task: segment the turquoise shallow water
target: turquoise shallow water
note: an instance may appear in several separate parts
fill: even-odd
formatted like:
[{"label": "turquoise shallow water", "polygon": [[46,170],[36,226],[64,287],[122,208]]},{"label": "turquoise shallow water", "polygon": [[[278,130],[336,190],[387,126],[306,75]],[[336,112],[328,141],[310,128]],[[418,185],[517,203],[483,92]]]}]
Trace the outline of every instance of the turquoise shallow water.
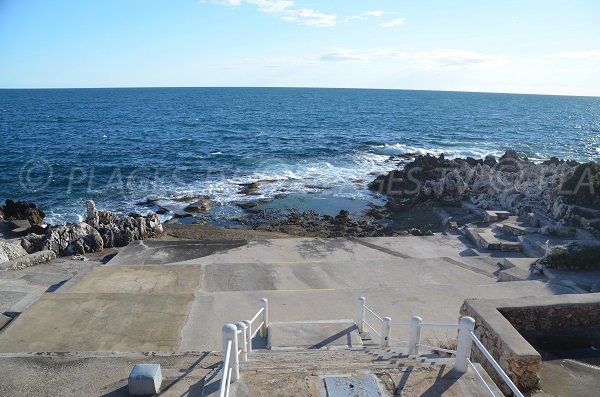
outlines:
[{"label": "turquoise shallow water", "polygon": [[[239,213],[236,202],[285,194],[292,195],[285,203],[296,203],[328,213],[327,199],[335,198],[351,207],[347,200],[356,200],[359,204],[373,199],[362,182],[395,167],[398,161],[389,157],[410,153],[428,153],[480,157],[513,148],[536,160],[555,156],[583,161],[600,159],[600,98],[391,90],[214,88],[142,89],[0,90],[0,134],[3,143],[0,167],[0,200],[8,197],[36,201],[46,208],[50,222],[77,220],[84,212],[84,200],[94,198],[100,207],[124,212],[140,208],[134,204],[148,197],[174,197],[189,194],[209,194],[217,204],[213,210],[215,217],[227,217]],[[239,184],[263,179],[270,181],[262,185],[258,196],[248,197],[238,194]]]}]

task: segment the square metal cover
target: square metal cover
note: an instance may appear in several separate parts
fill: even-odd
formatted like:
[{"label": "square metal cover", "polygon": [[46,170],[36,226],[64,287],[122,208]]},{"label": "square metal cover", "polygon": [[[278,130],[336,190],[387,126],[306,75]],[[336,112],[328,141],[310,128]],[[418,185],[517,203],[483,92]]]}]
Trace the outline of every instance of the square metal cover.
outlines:
[{"label": "square metal cover", "polygon": [[337,376],[323,376],[324,386],[325,384],[326,397],[382,397],[383,394],[374,375],[366,375],[355,374],[357,375]]}]

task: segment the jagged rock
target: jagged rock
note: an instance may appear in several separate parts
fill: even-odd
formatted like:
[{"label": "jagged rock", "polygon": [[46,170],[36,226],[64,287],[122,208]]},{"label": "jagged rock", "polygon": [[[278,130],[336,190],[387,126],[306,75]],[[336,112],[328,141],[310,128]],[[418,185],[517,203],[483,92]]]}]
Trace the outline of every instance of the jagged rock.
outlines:
[{"label": "jagged rock", "polygon": [[12,270],[14,271],[41,264],[57,258],[56,252],[47,250],[49,251],[42,251],[29,254],[16,258],[0,264],[0,268],[6,270]]},{"label": "jagged rock", "polygon": [[492,167],[496,165],[497,163],[495,156],[491,155],[487,155],[482,163],[490,167]]},{"label": "jagged rock", "polygon": [[6,220],[21,219],[29,221],[31,225],[42,225],[44,222],[45,213],[33,203],[18,201],[7,199],[2,210],[3,216]]},{"label": "jagged rock", "polygon": [[261,194],[257,191],[260,187],[260,183],[258,182],[253,182],[244,184],[240,185],[242,186],[240,190],[239,191],[240,194],[249,195],[259,195]]},{"label": "jagged rock", "polygon": [[184,208],[185,213],[186,212],[193,213],[199,213],[208,211],[211,207],[212,203],[209,197],[201,197],[200,199],[191,204]]},{"label": "jagged rock", "polygon": [[8,242],[0,241],[0,263],[2,263],[26,255],[27,253],[23,248],[15,244]]},{"label": "jagged rock", "polygon": [[509,150],[501,158],[499,163],[490,155],[483,161],[458,159],[448,160],[441,156],[419,156],[402,170],[394,170],[386,175],[377,177],[369,186],[371,190],[377,190],[390,196],[390,203],[407,208],[428,200],[445,201],[470,200],[481,208],[488,209],[500,207],[516,214],[530,211],[532,207],[544,212],[556,220],[563,220],[568,223],[576,215],[571,213],[572,207],[565,202],[566,198],[556,193],[561,185],[575,171],[572,162],[564,161],[553,161],[546,164],[536,164],[521,156],[513,150]]},{"label": "jagged rock", "polygon": [[0,207],[0,222],[4,222],[5,219],[4,214],[2,207]]},{"label": "jagged rock", "polygon": [[49,228],[46,234],[42,236],[33,234],[30,234],[22,238],[21,245],[28,253],[33,253],[38,251],[47,250],[55,252],[57,256],[61,256],[101,251],[103,248],[103,242],[102,237],[98,231],[87,223],[81,222],[81,223],[61,225]]},{"label": "jagged rock", "polygon": [[136,214],[131,214],[119,219],[114,213],[103,211],[98,211],[94,212],[95,206],[91,201],[88,205],[88,218],[95,220],[96,212],[98,217],[98,224],[97,228],[101,235],[105,248],[124,246],[135,240],[140,240],[156,237],[163,233],[163,228],[160,222],[158,215],[154,213],[150,213],[144,217]]}]

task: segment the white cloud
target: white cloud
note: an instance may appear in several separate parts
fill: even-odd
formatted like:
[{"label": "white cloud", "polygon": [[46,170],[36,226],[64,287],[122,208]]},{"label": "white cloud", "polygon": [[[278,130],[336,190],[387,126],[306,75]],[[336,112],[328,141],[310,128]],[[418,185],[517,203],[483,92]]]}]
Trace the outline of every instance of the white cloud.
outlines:
[{"label": "white cloud", "polygon": [[438,51],[419,52],[412,55],[413,63],[425,68],[451,68],[456,69],[460,68],[467,69],[496,69],[504,67],[508,64],[507,60],[501,57],[467,50],[436,50]]},{"label": "white cloud", "polygon": [[387,22],[380,23],[379,26],[387,28],[389,28],[403,25],[406,23],[405,22],[404,18],[396,18],[398,19],[394,19]]},{"label": "white cloud", "polygon": [[408,66],[412,65],[420,69],[453,69],[476,70],[506,69],[509,64],[508,60],[502,57],[466,50],[442,50],[412,53],[391,48],[369,49],[364,50],[345,48],[332,48],[319,55],[313,56],[278,58],[272,58],[264,61],[271,64],[308,63],[328,63],[332,62],[349,63],[368,63],[380,61],[398,61],[405,62]]},{"label": "white cloud", "polygon": [[393,49],[377,49],[361,50],[341,48],[333,48],[317,57],[317,61],[328,62],[368,62],[380,59],[407,59],[410,55],[405,52]]},{"label": "white cloud", "polygon": [[374,10],[367,12],[363,15],[367,16],[376,17],[380,17],[384,15],[385,14],[384,11],[380,10]]},{"label": "white cloud", "polygon": [[213,0],[212,2],[219,5],[230,6],[238,6],[241,4],[241,0]]},{"label": "white cloud", "polygon": [[[369,11],[363,14],[343,19],[338,18],[336,14],[325,13],[311,8],[301,8],[292,0],[213,0],[210,2],[223,6],[236,7],[246,3],[254,6],[261,12],[277,15],[281,19],[285,21],[299,23],[299,24],[320,27],[329,27],[348,22],[352,20],[361,20],[370,17],[380,17],[384,15],[384,11],[378,10]],[[206,3],[206,0],[201,1]]]},{"label": "white cloud", "polygon": [[596,50],[578,51],[567,52],[563,52],[556,55],[560,56],[558,57],[567,58],[583,59],[590,58],[600,58],[600,49]]}]

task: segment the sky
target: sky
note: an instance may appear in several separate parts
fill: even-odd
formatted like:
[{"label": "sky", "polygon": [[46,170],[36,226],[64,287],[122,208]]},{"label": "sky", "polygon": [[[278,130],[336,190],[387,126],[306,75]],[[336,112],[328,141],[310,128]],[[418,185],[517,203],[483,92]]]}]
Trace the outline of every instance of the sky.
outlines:
[{"label": "sky", "polygon": [[502,0],[219,0],[0,0],[0,88],[140,87],[177,86],[333,87],[505,92],[600,96],[600,0]]}]

